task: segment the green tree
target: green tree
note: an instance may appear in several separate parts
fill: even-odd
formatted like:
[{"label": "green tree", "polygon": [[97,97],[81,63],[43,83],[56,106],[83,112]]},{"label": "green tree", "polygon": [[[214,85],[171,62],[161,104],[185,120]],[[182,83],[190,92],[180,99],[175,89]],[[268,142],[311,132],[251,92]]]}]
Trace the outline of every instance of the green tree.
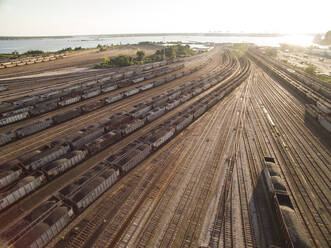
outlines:
[{"label": "green tree", "polygon": [[176,50],[174,46],[170,46],[170,47],[165,48],[165,56],[168,58],[176,58]]},{"label": "green tree", "polygon": [[186,47],[179,45],[177,47],[177,56],[185,56],[187,51],[186,52]]},{"label": "green tree", "polygon": [[31,55],[39,55],[45,53],[43,51],[39,50],[30,50],[25,53],[23,54],[28,55],[30,56]]},{"label": "green tree", "polygon": [[307,66],[304,70],[305,72],[310,74],[315,75],[316,73],[316,66],[312,65]]},{"label": "green tree", "polygon": [[119,56],[112,58],[110,58],[110,64],[116,66],[128,66],[133,64],[133,58],[130,56],[123,55],[119,55]]},{"label": "green tree", "polygon": [[138,50],[136,54],[138,62],[139,61],[143,61],[145,57],[145,52],[141,50]]},{"label": "green tree", "polygon": [[102,59],[102,63],[105,64],[109,64],[110,62],[110,58],[108,57],[103,57]]}]

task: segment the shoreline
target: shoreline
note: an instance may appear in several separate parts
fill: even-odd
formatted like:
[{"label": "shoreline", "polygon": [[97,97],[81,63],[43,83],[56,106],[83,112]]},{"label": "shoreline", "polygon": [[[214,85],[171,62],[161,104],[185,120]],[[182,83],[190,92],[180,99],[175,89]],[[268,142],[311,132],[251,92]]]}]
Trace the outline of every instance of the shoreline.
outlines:
[{"label": "shoreline", "polygon": [[156,36],[213,36],[226,37],[230,36],[237,37],[273,37],[286,36],[290,34],[270,33],[220,33],[216,32],[214,33],[210,32],[212,33],[148,33],[126,34],[114,34],[80,35],[57,36],[0,36],[0,40],[4,40],[37,39],[64,39],[68,38],[87,37],[112,38],[115,37],[133,37]]}]

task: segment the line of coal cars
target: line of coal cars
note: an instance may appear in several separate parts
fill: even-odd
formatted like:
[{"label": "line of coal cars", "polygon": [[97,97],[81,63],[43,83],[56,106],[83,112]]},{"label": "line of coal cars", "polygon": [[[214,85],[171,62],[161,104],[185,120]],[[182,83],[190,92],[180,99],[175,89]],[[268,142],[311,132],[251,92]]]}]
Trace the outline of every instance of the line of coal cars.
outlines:
[{"label": "line of coal cars", "polygon": [[[0,206],[0,211],[15,202],[53,178],[82,161],[88,156],[96,153],[134,131],[159,117],[190,98],[195,95],[202,93],[200,87],[204,82],[195,81],[180,87],[169,90],[149,100],[148,102],[137,104],[131,112],[127,113],[117,113],[105,119],[99,121],[97,125],[89,126],[73,134],[66,137],[67,140],[55,141],[36,150],[21,156],[0,166],[0,187],[1,191]],[[196,70],[205,65],[202,63]],[[210,87],[212,83],[206,85]],[[188,92],[192,90],[192,94]],[[182,99],[179,98],[183,95]]]},{"label": "line of coal cars", "polygon": [[[204,84],[197,81],[184,86],[169,90],[165,93],[152,98],[149,102],[137,104],[131,112],[127,113],[117,113],[105,119],[101,120],[99,124],[94,126],[90,126],[68,136],[65,141],[55,141],[36,150],[28,153],[0,166],[0,188],[4,188],[1,193],[0,210],[5,208],[23,197],[46,182],[82,161],[89,155],[93,155],[127,135],[159,117],[195,95],[199,94],[202,90],[210,87],[212,83],[206,84],[205,88],[199,88]],[[11,184],[23,176],[27,172],[33,172],[15,184]],[[34,172],[41,168],[44,173]]]},{"label": "line of coal cars", "polygon": [[[81,115],[92,111],[125,98],[139,93],[140,92],[156,87],[192,73],[202,68],[207,63],[204,63],[196,67],[155,81],[133,89],[125,90],[113,96],[108,97],[86,104],[81,107],[75,108],[67,111],[62,114],[55,115],[50,118],[38,121],[4,133],[0,133],[0,146],[4,145],[19,139],[43,130],[47,128],[72,119]],[[110,92],[114,90],[132,85],[145,80],[182,69],[185,65],[179,65],[171,68],[166,67],[149,73],[151,76],[147,78],[146,75],[137,77],[139,78],[128,79],[107,83],[109,82],[104,82],[103,87],[92,90],[98,95],[102,92]],[[79,95],[75,96],[71,92],[70,101],[66,105],[74,103],[85,97]],[[56,107],[58,103],[62,106],[60,102],[54,102]],[[23,108],[25,109],[31,107],[28,106]],[[48,106],[48,112],[50,110]],[[49,106],[53,105],[46,105]]]},{"label": "line of coal cars", "polygon": [[[215,104],[244,80],[239,78],[233,82],[218,86],[215,90],[187,107],[182,111],[175,114],[160,125],[116,152],[103,161],[93,166],[84,174],[76,178],[73,182],[59,190],[58,192],[21,219],[10,228],[1,234],[2,240],[15,247],[43,247],[65,227],[72,219],[76,217],[122,176],[137,165],[154,151],[158,149]],[[90,154],[94,154],[112,144],[134,130],[133,126],[139,121],[148,123],[148,117],[156,113],[160,109],[167,111],[173,108],[173,103],[178,100],[180,104],[223,80],[225,76],[218,73],[187,83],[182,86],[169,91],[165,94],[146,103],[137,105],[134,110],[129,113],[119,113],[101,121],[101,127],[89,127],[81,133],[68,138],[71,142],[67,145],[55,143],[47,151],[67,149],[67,153],[59,159],[59,155],[51,163],[41,162],[41,158],[32,160],[35,164],[46,163],[41,169],[47,178],[51,178],[57,174],[63,172],[64,164],[70,159],[76,156],[76,161],[84,159]],[[168,100],[179,91],[182,92],[174,99]],[[95,139],[84,138],[91,134]],[[93,131],[84,133],[88,128]],[[168,101],[163,102],[164,96]],[[137,124],[137,129],[142,124]],[[162,114],[155,114],[161,117]],[[151,111],[147,109],[151,106]]]},{"label": "line of coal cars", "polygon": [[305,120],[309,120],[312,119],[316,121],[326,130],[330,133],[331,133],[331,106],[328,104],[324,102],[317,102],[316,105],[312,104],[306,104],[305,107]]},{"label": "line of coal cars", "polygon": [[168,67],[161,68],[158,70],[151,70],[164,66],[181,61],[183,59],[175,59],[166,61],[151,63],[123,73],[114,73],[97,80],[90,80],[85,82],[72,84],[68,86],[54,90],[55,89],[39,94],[26,96],[0,103],[0,126],[4,126],[33,116],[37,116],[53,110],[59,108],[90,98],[100,95],[100,94],[109,92],[117,88],[127,87],[128,86],[142,81],[148,79],[162,75],[167,73]]},{"label": "line of coal cars", "polygon": [[283,178],[278,164],[275,163],[275,159],[271,157],[265,157],[265,167],[263,173],[264,178],[273,206],[273,210],[275,211],[277,219],[279,223],[281,233],[283,236],[284,242],[283,247],[290,248],[300,247],[301,248],[311,247],[311,246],[306,233],[303,227],[299,221],[295,211],[294,207],[286,189],[285,182]]}]

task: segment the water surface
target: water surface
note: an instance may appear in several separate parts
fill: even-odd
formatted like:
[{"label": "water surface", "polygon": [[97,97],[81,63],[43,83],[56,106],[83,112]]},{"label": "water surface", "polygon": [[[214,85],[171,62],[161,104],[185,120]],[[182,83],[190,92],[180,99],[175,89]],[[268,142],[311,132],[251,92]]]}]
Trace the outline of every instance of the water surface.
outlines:
[{"label": "water surface", "polygon": [[0,53],[11,53],[14,51],[18,51],[19,53],[23,53],[29,50],[38,50],[54,52],[69,47],[75,48],[76,47],[91,48],[95,47],[99,44],[103,45],[134,44],[144,41],[163,42],[171,42],[180,41],[184,43],[201,42],[230,43],[248,42],[263,46],[272,46],[277,47],[280,43],[284,43],[303,46],[309,46],[313,44],[313,35],[292,35],[269,37],[236,36],[189,36],[181,35],[161,36],[157,36],[113,37],[83,36],[76,36],[68,38],[45,38],[27,39],[5,40],[0,40]]}]

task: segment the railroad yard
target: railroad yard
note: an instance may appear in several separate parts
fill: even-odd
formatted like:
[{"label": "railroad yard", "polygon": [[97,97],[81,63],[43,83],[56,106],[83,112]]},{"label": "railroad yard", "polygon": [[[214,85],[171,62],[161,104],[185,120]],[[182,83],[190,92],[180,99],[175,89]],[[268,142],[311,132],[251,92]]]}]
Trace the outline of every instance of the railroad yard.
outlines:
[{"label": "railroad yard", "polygon": [[9,89],[0,93],[0,247],[188,247],[331,247],[330,171],[331,159],[331,85],[299,71],[294,71],[264,55],[257,46],[250,45],[242,56],[238,56],[232,44],[217,44],[210,51],[189,57],[126,67],[88,70],[68,74],[36,76],[27,72],[28,77],[1,81]]}]

